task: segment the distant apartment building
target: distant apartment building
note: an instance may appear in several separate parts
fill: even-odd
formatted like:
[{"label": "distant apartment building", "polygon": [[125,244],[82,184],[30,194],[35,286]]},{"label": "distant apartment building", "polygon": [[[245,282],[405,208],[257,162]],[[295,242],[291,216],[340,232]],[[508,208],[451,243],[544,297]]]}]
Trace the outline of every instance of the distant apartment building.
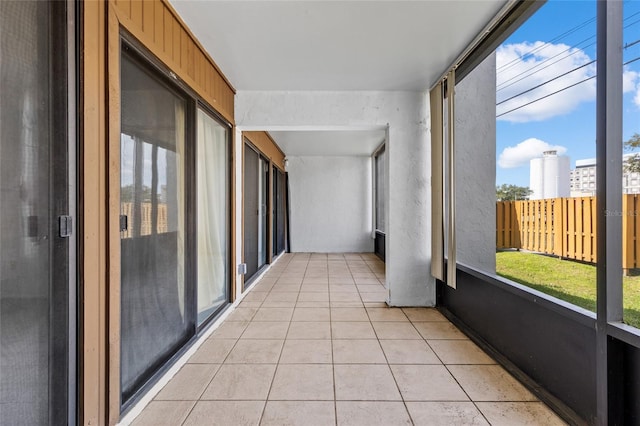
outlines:
[{"label": "distant apartment building", "polygon": [[569,157],[565,156],[559,156],[555,150],[550,150],[543,153],[542,157],[535,158],[530,161],[530,188],[532,193],[529,198],[533,200],[540,199],[566,197],[570,195],[569,175],[570,165]]},{"label": "distant apartment building", "polygon": [[[570,175],[570,197],[576,197],[595,196],[596,186],[596,171],[597,167],[595,157],[589,159],[577,160],[575,169],[571,170]],[[628,172],[623,170],[623,193],[628,194],[636,194],[640,193],[640,174],[636,172]],[[626,163],[631,156],[636,155],[633,153],[623,155],[623,163]]]}]

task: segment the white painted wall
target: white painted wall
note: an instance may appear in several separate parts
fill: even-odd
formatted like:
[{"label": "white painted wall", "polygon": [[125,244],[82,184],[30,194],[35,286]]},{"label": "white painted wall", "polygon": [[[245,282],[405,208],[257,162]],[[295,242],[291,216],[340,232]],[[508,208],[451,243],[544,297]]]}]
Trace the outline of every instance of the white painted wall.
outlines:
[{"label": "white painted wall", "polygon": [[496,222],[495,215],[496,147],[495,143],[496,133],[495,105],[496,101],[495,55],[493,53],[456,86],[455,100],[456,134],[456,221],[457,261],[485,272],[495,273],[495,230]]},{"label": "white painted wall", "polygon": [[393,306],[433,306],[435,302],[435,282],[429,273],[431,257],[430,246],[430,172],[429,110],[426,93],[414,92],[320,91],[238,91],[235,101],[235,119],[239,130],[355,130],[388,128],[389,135],[387,144],[388,162],[388,231],[386,241],[386,285],[390,293],[388,303]]},{"label": "white painted wall", "polygon": [[301,157],[287,156],[290,185],[291,210],[290,225],[291,250],[297,252],[373,252],[372,223],[372,186],[371,157],[353,156],[336,156],[328,157],[306,156]]}]

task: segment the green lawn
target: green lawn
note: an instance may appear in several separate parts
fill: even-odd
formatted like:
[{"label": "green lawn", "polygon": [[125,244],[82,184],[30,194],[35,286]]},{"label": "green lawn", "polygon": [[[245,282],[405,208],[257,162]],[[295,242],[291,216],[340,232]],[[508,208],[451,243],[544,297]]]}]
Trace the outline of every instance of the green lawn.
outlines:
[{"label": "green lawn", "polygon": [[[514,251],[506,251],[496,253],[496,266],[497,274],[514,281],[592,311],[596,311],[596,267],[592,265],[541,255]],[[624,311],[624,322],[640,328],[640,276],[623,277]]]}]

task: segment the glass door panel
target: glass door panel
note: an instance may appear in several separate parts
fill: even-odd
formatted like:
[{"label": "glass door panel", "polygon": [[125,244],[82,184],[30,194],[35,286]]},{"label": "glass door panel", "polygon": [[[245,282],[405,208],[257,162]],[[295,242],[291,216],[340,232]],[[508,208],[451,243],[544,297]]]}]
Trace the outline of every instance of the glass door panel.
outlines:
[{"label": "glass door panel", "polygon": [[69,214],[69,186],[68,171],[66,47],[66,6],[64,2],[13,2],[1,1],[0,7],[0,198],[0,425],[36,425],[65,424],[69,421],[68,412],[69,358],[69,238],[60,237],[57,217]]},{"label": "glass door panel", "polygon": [[121,66],[122,99],[121,120],[121,348],[121,378],[122,402],[127,401],[150,377],[195,331],[193,309],[185,283],[185,194],[186,190],[185,165],[185,125],[186,101],[160,82],[128,55],[123,55]]},{"label": "glass door panel", "polygon": [[197,252],[198,288],[198,324],[202,323],[228,301],[229,276],[228,265],[229,236],[228,151],[228,129],[199,109],[197,113]]}]

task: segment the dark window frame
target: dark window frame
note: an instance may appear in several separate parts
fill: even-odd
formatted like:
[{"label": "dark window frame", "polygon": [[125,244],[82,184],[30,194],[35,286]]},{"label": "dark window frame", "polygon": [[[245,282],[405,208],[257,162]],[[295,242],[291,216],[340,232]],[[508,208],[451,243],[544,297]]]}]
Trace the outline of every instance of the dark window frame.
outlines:
[{"label": "dark window frame", "polygon": [[[189,335],[174,346],[169,355],[149,368],[149,374],[142,378],[134,391],[124,400],[122,390],[120,388],[120,415],[126,414],[199,338],[211,325],[231,305],[232,287],[233,256],[231,252],[233,233],[231,226],[231,215],[233,199],[233,125],[229,122],[209,104],[198,93],[182,80],[130,33],[120,26],[119,43],[119,62],[125,54],[137,65],[168,90],[185,100],[185,188],[185,259],[185,315],[189,314],[190,328]],[[226,164],[228,169],[227,193],[229,202],[227,235],[228,255],[227,301],[221,306],[199,325],[197,319],[197,215],[188,212],[196,212],[197,200],[197,172],[196,168],[197,124],[197,112],[198,108],[227,129],[228,149]]]}]

